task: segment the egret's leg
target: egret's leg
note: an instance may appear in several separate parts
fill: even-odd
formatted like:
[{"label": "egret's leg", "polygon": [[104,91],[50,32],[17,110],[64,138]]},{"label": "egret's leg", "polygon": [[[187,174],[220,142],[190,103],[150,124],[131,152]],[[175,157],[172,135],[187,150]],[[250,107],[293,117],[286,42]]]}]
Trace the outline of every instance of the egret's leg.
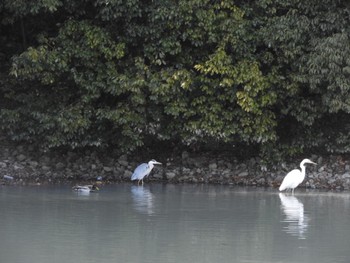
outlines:
[{"label": "egret's leg", "polygon": [[142,186],[144,183],[142,178],[142,180]]},{"label": "egret's leg", "polygon": [[138,186],[140,184],[140,180],[138,180]]},{"label": "egret's leg", "polygon": [[292,195],[294,195],[294,188],[292,188]]}]

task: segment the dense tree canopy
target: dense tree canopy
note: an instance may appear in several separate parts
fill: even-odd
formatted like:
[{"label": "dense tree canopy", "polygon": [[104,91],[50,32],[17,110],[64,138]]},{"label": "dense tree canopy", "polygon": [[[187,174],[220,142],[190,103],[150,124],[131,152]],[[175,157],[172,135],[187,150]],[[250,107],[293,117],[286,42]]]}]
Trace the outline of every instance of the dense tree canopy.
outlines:
[{"label": "dense tree canopy", "polygon": [[350,95],[350,6],[347,1],[317,0],[214,1],[206,0],[149,1],[129,0],[78,0],[16,1],[4,0],[0,5],[0,58],[1,62],[0,85],[0,119],[2,131],[14,140],[34,142],[44,147],[57,147],[114,146],[122,152],[132,151],[152,142],[164,142],[187,146],[199,144],[224,145],[232,148],[236,145],[258,147],[261,155],[297,154],[307,150],[346,153],[350,152]]}]

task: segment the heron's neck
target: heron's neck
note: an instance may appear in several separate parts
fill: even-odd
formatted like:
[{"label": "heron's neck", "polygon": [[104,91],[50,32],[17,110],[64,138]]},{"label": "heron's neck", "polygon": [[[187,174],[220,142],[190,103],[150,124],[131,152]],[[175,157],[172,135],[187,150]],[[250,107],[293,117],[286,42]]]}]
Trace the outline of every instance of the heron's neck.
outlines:
[{"label": "heron's neck", "polygon": [[153,169],[154,165],[153,163],[148,163],[149,168],[152,169]]}]

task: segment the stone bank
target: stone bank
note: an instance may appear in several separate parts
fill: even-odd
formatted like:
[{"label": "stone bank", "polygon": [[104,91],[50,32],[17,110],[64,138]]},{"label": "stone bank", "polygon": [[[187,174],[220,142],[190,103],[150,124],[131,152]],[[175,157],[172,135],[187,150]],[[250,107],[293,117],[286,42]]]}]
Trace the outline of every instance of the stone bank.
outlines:
[{"label": "stone bank", "polygon": [[[146,162],[153,157],[164,164],[161,166],[157,166],[145,181],[149,182],[226,184],[247,186],[278,187],[286,174],[291,170],[299,167],[300,160],[293,160],[275,165],[275,167],[267,166],[257,157],[242,161],[226,156],[220,156],[212,154],[192,154],[185,151],[180,154],[169,157],[153,156],[145,160],[138,157],[133,157],[125,155],[118,156],[111,153],[104,153],[88,150],[81,152],[62,152],[54,151],[45,153],[37,151],[32,146],[24,146],[2,145],[0,151],[0,183],[5,184],[34,184],[63,183],[92,182],[99,177],[106,183],[128,182],[135,167],[141,162]],[[306,178],[301,187],[320,189],[350,190],[350,158],[345,156],[331,156],[323,157],[314,155],[306,157],[317,162],[317,166],[307,166]]]}]

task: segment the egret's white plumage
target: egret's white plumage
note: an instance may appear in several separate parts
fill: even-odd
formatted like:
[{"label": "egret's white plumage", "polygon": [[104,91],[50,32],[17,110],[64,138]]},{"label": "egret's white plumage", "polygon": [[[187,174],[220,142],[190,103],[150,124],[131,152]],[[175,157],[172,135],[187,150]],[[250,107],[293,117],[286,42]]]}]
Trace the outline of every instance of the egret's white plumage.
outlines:
[{"label": "egret's white plumage", "polygon": [[143,163],[138,166],[135,170],[131,177],[131,180],[138,180],[138,184],[139,184],[141,180],[143,185],[143,179],[144,177],[149,175],[152,170],[154,166],[154,164],[161,164],[161,163],[156,161],[156,160],[153,159],[147,163]]},{"label": "egret's white plumage", "polygon": [[301,170],[297,169],[295,169],[289,172],[285,177],[282,182],[282,183],[279,188],[279,191],[282,191],[288,189],[292,189],[292,193],[294,193],[294,189],[301,183],[302,183],[305,177],[305,165],[306,163],[315,164],[317,164],[308,159],[304,159],[300,164],[300,166]]}]

